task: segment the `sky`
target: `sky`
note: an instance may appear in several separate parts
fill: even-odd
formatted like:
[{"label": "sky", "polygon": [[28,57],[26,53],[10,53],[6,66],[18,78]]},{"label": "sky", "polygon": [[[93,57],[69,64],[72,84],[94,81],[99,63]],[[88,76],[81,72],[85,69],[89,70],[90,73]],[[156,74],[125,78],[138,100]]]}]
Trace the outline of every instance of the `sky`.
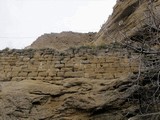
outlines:
[{"label": "sky", "polygon": [[103,23],[105,23],[108,18],[108,16],[112,13],[112,9],[116,2],[116,0],[0,0],[0,49],[3,49],[7,47],[11,48],[22,49],[29,45],[34,41],[41,35],[45,33],[58,33],[64,31],[83,32],[81,33],[90,32],[98,32]]}]

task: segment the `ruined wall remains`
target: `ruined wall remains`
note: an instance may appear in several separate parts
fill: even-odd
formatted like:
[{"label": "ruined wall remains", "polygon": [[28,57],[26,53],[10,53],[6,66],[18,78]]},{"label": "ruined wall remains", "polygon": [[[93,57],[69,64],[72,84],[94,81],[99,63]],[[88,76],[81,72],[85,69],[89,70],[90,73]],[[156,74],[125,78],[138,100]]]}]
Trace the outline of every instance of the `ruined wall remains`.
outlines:
[{"label": "ruined wall remains", "polygon": [[125,55],[125,51],[121,52],[119,50],[115,51],[107,51],[107,49],[93,49],[87,48],[89,49],[71,49],[64,52],[63,53],[57,52],[51,49],[35,50],[6,50],[0,51],[0,79],[3,80],[21,80],[25,79],[40,80],[44,80],[48,81],[55,80],[62,80],[65,78],[79,78],[112,79],[119,78],[127,76],[131,73],[135,71],[137,71],[138,68],[136,60],[133,56],[126,54]]}]

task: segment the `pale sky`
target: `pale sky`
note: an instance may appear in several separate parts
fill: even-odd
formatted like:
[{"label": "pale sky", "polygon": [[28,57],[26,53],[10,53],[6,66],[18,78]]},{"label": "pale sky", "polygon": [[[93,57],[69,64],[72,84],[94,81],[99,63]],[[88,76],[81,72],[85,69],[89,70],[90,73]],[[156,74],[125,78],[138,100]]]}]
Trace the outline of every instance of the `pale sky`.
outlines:
[{"label": "pale sky", "polygon": [[107,20],[108,16],[112,13],[112,9],[116,2],[116,0],[0,0],[0,49],[3,49],[7,47],[21,49],[29,45],[34,41],[35,41],[37,37],[45,33],[58,33],[64,31],[83,32],[98,32],[102,24]]}]

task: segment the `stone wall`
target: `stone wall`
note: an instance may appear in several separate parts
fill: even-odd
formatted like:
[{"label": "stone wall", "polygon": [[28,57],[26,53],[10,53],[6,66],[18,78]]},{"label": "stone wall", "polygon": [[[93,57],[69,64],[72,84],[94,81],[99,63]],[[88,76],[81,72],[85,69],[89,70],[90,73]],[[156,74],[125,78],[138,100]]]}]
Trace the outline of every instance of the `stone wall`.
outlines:
[{"label": "stone wall", "polygon": [[65,78],[79,78],[112,79],[119,78],[127,76],[131,73],[135,71],[137,71],[138,68],[136,60],[134,57],[136,55],[129,55],[128,52],[123,51],[123,49],[115,51],[109,51],[106,49],[94,49],[87,48],[83,49],[71,49],[64,52],[58,52],[54,50],[50,49],[36,50],[29,49],[31,50],[6,50],[0,51],[0,79],[3,80],[21,80],[25,79],[40,80],[44,80],[48,81],[55,80],[62,80]]}]

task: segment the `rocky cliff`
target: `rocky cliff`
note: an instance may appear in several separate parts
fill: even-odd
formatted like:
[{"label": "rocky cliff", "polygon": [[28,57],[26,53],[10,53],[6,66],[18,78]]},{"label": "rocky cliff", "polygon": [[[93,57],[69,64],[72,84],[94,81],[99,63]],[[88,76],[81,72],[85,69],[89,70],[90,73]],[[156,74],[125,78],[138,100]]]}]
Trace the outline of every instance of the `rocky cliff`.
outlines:
[{"label": "rocky cliff", "polygon": [[155,23],[151,23],[155,16],[156,18],[156,20],[158,20],[160,16],[160,12],[159,14],[160,8],[160,1],[158,0],[117,0],[117,2],[113,9],[113,13],[110,16],[106,23],[105,23],[97,34],[95,39],[93,43],[94,45],[107,44],[114,42],[120,42],[125,41],[125,39],[131,38],[144,28],[144,26],[152,24],[152,27],[154,27],[153,24],[160,24],[159,23],[159,21],[155,21],[153,22]]}]

